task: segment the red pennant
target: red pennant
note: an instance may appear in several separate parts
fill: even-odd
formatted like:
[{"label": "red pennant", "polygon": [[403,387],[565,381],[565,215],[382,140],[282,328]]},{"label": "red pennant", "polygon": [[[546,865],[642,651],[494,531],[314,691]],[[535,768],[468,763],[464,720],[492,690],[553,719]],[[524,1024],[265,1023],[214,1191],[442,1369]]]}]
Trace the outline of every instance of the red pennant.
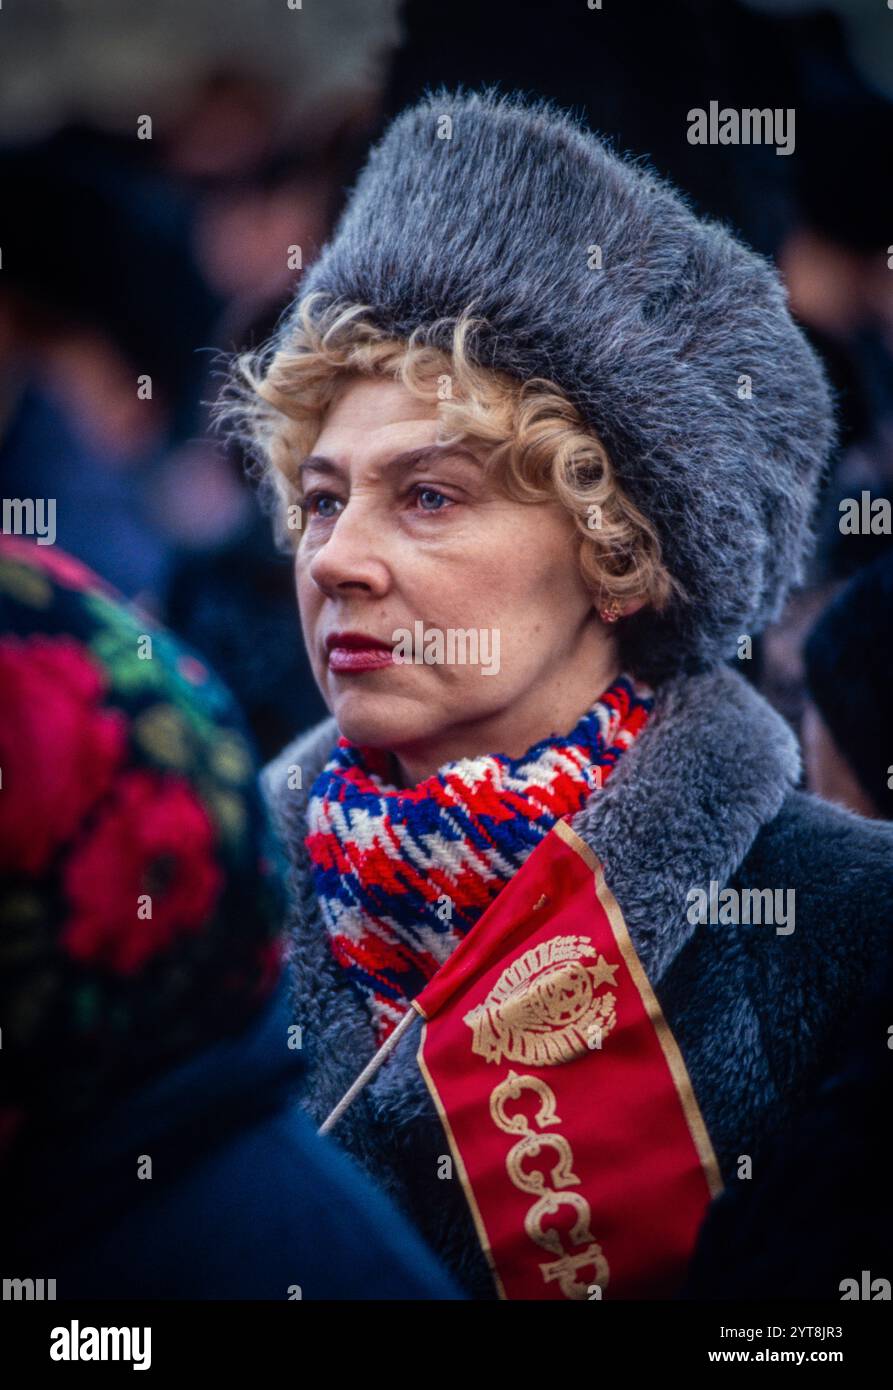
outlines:
[{"label": "red pennant", "polygon": [[426,1021],[417,1058],[446,1130],[460,1177],[501,1297],[563,1299],[670,1297],[679,1287],[708,1203],[722,1186],[715,1156],[680,1052],[667,1025],[596,856],[564,821],[559,821],[414,1002]]}]

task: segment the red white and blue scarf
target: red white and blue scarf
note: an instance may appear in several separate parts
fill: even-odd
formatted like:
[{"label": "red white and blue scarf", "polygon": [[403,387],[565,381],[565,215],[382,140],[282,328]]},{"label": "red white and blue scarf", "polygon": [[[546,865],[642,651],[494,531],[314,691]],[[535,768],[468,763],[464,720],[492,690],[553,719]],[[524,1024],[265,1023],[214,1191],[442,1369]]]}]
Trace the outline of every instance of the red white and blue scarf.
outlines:
[{"label": "red white and blue scarf", "polygon": [[519,758],[496,754],[451,761],[415,787],[403,790],[391,785],[391,754],[361,747],[342,737],[310,791],[307,839],[318,898],[334,955],[367,1000],[379,1043],[384,1041],[414,999],[557,820],[577,812],[604,781],[644,726],[654,701],[651,690],[622,674],[566,735],[544,738]]}]

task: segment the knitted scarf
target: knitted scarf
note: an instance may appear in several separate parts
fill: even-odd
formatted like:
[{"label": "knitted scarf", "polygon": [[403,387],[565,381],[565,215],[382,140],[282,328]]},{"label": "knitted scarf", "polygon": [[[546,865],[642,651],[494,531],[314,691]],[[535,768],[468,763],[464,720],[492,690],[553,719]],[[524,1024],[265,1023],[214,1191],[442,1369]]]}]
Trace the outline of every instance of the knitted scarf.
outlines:
[{"label": "knitted scarf", "polygon": [[379,1042],[385,1040],[408,1006],[559,818],[575,814],[605,780],[644,726],[654,701],[651,690],[623,674],[604,692],[567,735],[546,737],[517,758],[496,754],[452,760],[412,789],[400,789],[390,784],[390,753],[355,745],[343,736],[310,790],[306,838],[317,894],[333,954],[367,1002]]}]

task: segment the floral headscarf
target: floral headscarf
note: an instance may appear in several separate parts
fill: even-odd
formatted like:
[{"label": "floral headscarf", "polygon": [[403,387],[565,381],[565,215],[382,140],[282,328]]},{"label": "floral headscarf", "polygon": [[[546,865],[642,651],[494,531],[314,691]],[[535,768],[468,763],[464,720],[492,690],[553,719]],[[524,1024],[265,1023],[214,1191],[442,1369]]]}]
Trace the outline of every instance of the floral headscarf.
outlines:
[{"label": "floral headscarf", "polygon": [[281,970],[283,905],[281,863],[257,790],[255,758],[233,699],[198,659],[74,559],[51,547],[0,535],[0,1156],[22,1137],[82,1115],[176,1060],[244,1025],[273,991]]}]

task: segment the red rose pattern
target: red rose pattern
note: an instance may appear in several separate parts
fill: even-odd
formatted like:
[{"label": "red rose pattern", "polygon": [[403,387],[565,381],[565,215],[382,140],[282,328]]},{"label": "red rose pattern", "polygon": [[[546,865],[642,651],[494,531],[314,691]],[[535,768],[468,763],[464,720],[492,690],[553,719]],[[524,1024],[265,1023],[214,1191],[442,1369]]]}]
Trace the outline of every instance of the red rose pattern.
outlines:
[{"label": "red rose pattern", "polygon": [[[167,949],[179,935],[200,932],[207,924],[222,887],[222,873],[214,857],[214,831],[206,811],[187,782],[177,776],[137,770],[122,776],[107,804],[102,807],[91,830],[66,864],[63,881],[71,909],[60,943],[77,960],[103,966],[122,975],[135,974],[150,958]],[[137,914],[143,894],[151,898],[151,916]]]},{"label": "red rose pattern", "polygon": [[36,875],[42,872],[54,852],[73,834],[93,805],[109,790],[126,751],[127,722],[123,712],[100,707],[106,690],[106,675],[79,643],[70,638],[35,635],[22,639],[8,635],[0,641],[0,757],[4,785],[0,798],[0,870]]}]

